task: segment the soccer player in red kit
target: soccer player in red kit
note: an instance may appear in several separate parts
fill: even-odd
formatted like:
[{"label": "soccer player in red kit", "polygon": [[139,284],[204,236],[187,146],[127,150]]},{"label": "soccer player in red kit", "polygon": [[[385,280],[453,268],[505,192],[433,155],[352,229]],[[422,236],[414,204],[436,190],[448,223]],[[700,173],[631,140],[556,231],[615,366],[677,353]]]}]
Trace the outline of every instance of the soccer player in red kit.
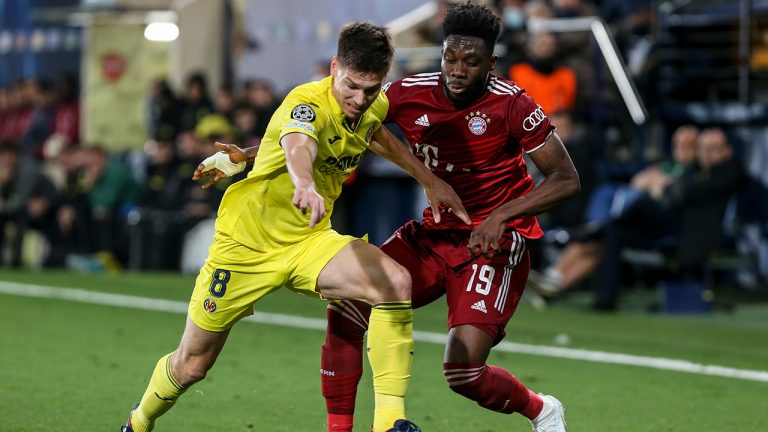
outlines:
[{"label": "soccer player in red kit", "polygon": [[[441,71],[408,76],[385,87],[390,104],[386,121],[397,123],[417,156],[456,191],[472,219],[471,227],[449,212],[437,224],[428,206],[422,220],[406,223],[380,248],[409,271],[413,280],[412,304],[415,309],[447,295],[449,338],[444,355],[444,374],[451,389],[488,409],[504,413],[518,412],[531,420],[535,431],[566,431],[563,406],[555,397],[535,394],[504,368],[486,364],[491,348],[505,337],[505,326],[514,313],[525,286],[530,267],[526,241],[544,235],[534,215],[543,212],[579,191],[578,174],[546,114],[517,84],[491,73],[497,59],[492,53],[500,28],[500,21],[486,5],[462,4],[451,7],[445,14]],[[362,373],[362,349],[370,306],[346,300],[329,304],[327,338],[322,350],[321,379],[328,412],[328,431],[351,431],[357,385]],[[524,151],[547,178],[536,189],[522,157]]]}]

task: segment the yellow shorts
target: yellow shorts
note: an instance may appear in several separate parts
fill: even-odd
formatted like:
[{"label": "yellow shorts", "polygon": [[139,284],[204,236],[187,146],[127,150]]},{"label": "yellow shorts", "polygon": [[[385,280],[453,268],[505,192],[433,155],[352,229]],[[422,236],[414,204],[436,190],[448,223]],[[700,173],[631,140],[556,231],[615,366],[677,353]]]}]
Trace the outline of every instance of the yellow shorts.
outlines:
[{"label": "yellow shorts", "polygon": [[217,231],[214,236],[214,241],[209,250],[209,255],[199,273],[190,302],[188,312],[190,319],[198,326],[208,331],[219,332],[229,329],[240,319],[253,313],[253,304],[266,295],[283,287],[311,296],[322,298],[316,288],[318,276],[327,263],[345,246],[354,240],[364,240],[352,236],[342,235],[333,230],[324,230],[315,233],[298,243],[264,251],[251,249],[239,243],[227,235]]}]

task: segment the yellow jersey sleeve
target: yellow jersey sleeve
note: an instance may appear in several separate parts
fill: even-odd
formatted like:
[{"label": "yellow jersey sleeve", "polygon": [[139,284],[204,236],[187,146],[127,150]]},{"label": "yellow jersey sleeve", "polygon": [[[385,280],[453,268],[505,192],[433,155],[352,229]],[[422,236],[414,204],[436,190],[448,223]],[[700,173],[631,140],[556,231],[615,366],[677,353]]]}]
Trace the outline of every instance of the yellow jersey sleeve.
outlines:
[{"label": "yellow jersey sleeve", "polygon": [[321,131],[323,131],[328,120],[327,110],[320,105],[317,100],[317,96],[309,92],[305,88],[299,87],[289,93],[284,100],[280,108],[269,122],[279,129],[278,138],[278,142],[286,135],[292,133],[301,133],[309,136],[319,143]]}]

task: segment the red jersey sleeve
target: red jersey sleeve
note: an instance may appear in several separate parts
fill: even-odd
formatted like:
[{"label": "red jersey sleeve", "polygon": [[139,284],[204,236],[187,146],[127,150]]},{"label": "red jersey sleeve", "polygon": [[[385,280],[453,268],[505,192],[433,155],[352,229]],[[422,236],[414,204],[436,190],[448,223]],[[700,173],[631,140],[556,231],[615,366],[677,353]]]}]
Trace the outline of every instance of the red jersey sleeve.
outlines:
[{"label": "red jersey sleeve", "polygon": [[550,135],[554,128],[550,120],[539,105],[525,92],[521,92],[514,98],[510,107],[509,119],[510,133],[514,139],[518,141],[522,149],[526,152],[530,152],[540,147]]},{"label": "red jersey sleeve", "polygon": [[396,107],[398,103],[401,87],[401,82],[400,80],[386,83],[383,87],[383,91],[384,91],[389,101],[389,106],[387,114],[385,119],[382,123],[387,123],[394,122],[394,116],[397,111]]}]

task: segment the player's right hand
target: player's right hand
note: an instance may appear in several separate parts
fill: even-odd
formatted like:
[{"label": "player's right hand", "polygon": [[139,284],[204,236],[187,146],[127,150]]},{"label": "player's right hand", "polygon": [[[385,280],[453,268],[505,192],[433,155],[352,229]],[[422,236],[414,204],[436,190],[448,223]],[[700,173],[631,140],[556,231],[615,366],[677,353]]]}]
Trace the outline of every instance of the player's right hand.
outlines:
[{"label": "player's right hand", "polygon": [[453,213],[467,225],[471,225],[471,221],[464,207],[461,200],[452,187],[439,178],[436,178],[425,187],[425,193],[429,204],[432,210],[433,216],[435,223],[440,223],[441,219],[440,206],[443,205],[447,207],[449,212]]},{"label": "player's right hand", "polygon": [[325,213],[324,200],[322,196],[315,190],[314,186],[308,186],[304,187],[297,187],[295,190],[292,203],[303,212],[301,213],[305,215],[308,210],[311,212],[309,227],[314,228],[318,222],[322,219]]},{"label": "player's right hand", "polygon": [[213,176],[210,180],[201,187],[206,189],[220,180],[224,178],[233,176],[243,171],[246,165],[247,156],[244,150],[235,145],[216,142],[215,145],[220,151],[205,159],[197,168],[193,174],[192,179],[196,181],[206,177]]}]

